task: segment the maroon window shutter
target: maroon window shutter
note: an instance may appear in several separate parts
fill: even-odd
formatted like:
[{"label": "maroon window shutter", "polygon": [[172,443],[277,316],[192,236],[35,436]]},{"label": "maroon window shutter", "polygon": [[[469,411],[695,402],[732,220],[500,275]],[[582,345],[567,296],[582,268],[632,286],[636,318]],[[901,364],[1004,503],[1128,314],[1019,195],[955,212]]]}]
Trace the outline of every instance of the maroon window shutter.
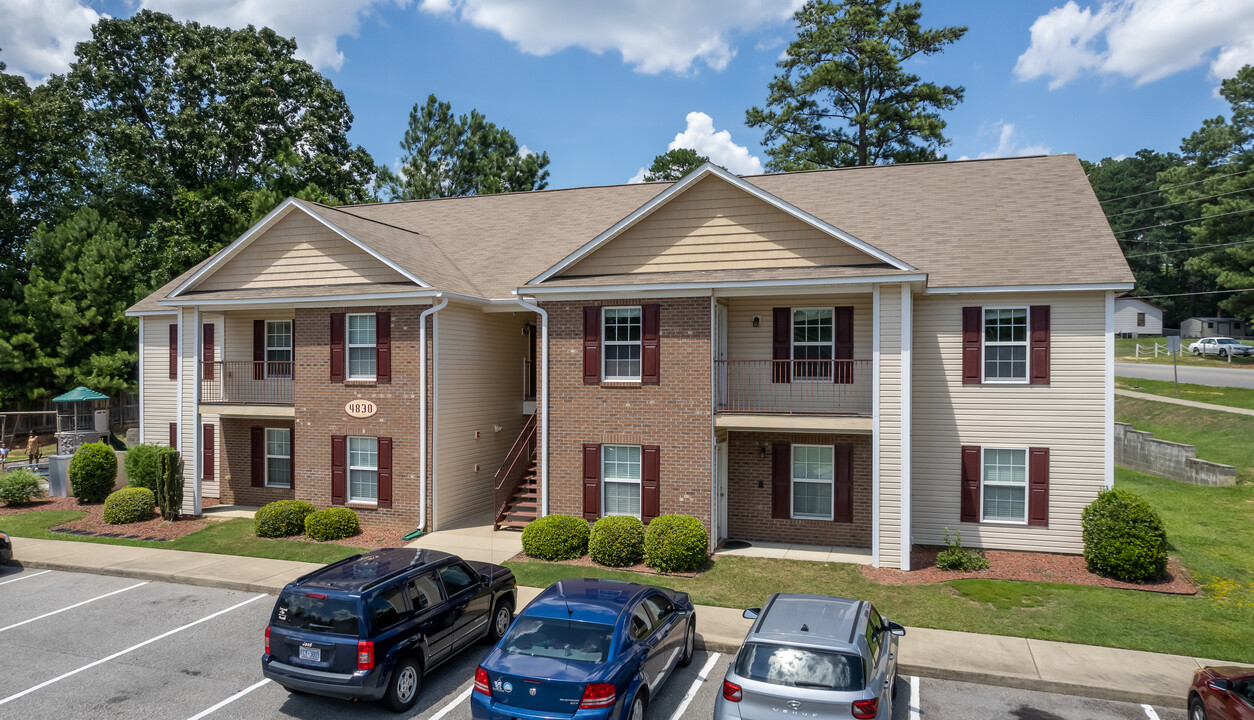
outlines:
[{"label": "maroon window shutter", "polygon": [[376,379],[378,383],[391,383],[391,363],[390,340],[391,329],[390,312],[377,312],[375,316],[376,320]]},{"label": "maroon window shutter", "polygon": [[169,324],[169,379],[176,380],[178,376],[178,324]]},{"label": "maroon window shutter", "polygon": [[347,487],[346,476],[346,436],[331,436],[331,504],[345,504]]},{"label": "maroon window shutter", "polygon": [[1030,377],[1030,384],[1050,384],[1050,305],[1043,306],[1031,306],[1029,311],[1030,333],[1030,353],[1029,357]]},{"label": "maroon window shutter", "polygon": [[583,514],[585,519],[592,520],[599,519],[601,512],[600,496],[601,492],[601,470],[600,453],[601,449],[599,444],[583,444]]},{"label": "maroon window shutter", "polygon": [[202,478],[206,481],[213,481],[215,476],[215,446],[214,442],[215,432],[215,428],[213,424],[204,424],[202,427],[203,438],[202,457]]},{"label": "maroon window shutter", "polygon": [[1049,448],[1034,447],[1029,449],[1028,476],[1029,483],[1028,494],[1028,524],[1032,526],[1048,526],[1049,522]]},{"label": "maroon window shutter", "polygon": [[202,343],[203,379],[210,380],[214,380],[215,338],[215,325],[211,324],[204,324],[202,327]]},{"label": "maroon window shutter", "polygon": [[392,508],[392,437],[378,437],[377,442],[377,507],[384,508]]},{"label": "maroon window shutter", "polygon": [[791,363],[786,361],[791,361],[792,323],[792,308],[777,308],[773,308],[772,339],[772,357],[773,361],[772,383],[789,383],[791,375]]},{"label": "maroon window shutter", "polygon": [[250,427],[251,445],[251,487],[265,487],[265,429],[261,427]]},{"label": "maroon window shutter", "polygon": [[961,446],[961,514],[960,521],[965,522],[979,522],[980,517],[979,502],[980,504],[981,452],[980,446]]},{"label": "maroon window shutter", "polygon": [[660,304],[644,304],[642,308],[642,383],[651,384],[658,384],[660,380],[660,352],[659,345],[660,323]]},{"label": "maroon window shutter", "polygon": [[169,423],[169,445],[176,448],[178,447],[177,438],[177,423]]},{"label": "maroon window shutter", "polygon": [[982,355],[983,315],[981,307],[964,307],[962,311],[962,384],[982,384]]},{"label": "maroon window shutter", "polygon": [[834,383],[850,384],[854,382],[852,362],[838,362],[843,361],[851,361],[853,357],[853,307],[835,307],[834,312],[834,357],[836,361],[833,374]]},{"label": "maroon window shutter", "polygon": [[289,430],[289,460],[288,464],[289,472],[289,488],[295,489],[295,459],[296,455],[295,440],[295,430],[294,427]]},{"label": "maroon window shutter", "polygon": [[345,378],[345,313],[330,313],[330,382],[343,382]]},{"label": "maroon window shutter", "polygon": [[791,515],[791,443],[773,443],[772,447],[771,508],[771,518],[776,519],[789,519]]},{"label": "maroon window shutter", "polygon": [[641,488],[641,513],[643,522],[647,523],[660,515],[660,446],[646,445],[642,447]]},{"label": "maroon window shutter", "polygon": [[601,341],[601,310],[599,306],[584,306],[583,369],[583,379],[585,383],[599,383],[601,375],[600,345]]},{"label": "maroon window shutter", "polygon": [[847,445],[836,445],[834,456],[835,463],[834,482],[834,507],[833,518],[834,522],[849,523],[853,522],[852,471],[852,447]]},{"label": "maroon window shutter", "polygon": [[266,329],[264,320],[258,319],[253,322],[253,376],[254,380],[263,380],[265,376],[266,344]]}]

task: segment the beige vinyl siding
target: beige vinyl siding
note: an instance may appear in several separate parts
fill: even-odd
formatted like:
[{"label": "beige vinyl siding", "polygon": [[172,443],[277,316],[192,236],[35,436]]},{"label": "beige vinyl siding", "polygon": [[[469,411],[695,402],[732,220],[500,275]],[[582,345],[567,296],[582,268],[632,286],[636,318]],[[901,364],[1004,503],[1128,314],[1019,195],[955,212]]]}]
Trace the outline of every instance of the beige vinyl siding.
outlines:
[{"label": "beige vinyl siding", "polygon": [[[871,294],[863,292],[854,294],[798,295],[763,297],[731,297],[728,302],[728,361],[772,360],[773,307],[804,308],[853,307],[854,359],[867,360],[872,358],[873,315]],[[759,326],[755,328],[752,322],[754,316],[759,317]]]},{"label": "beige vinyl siding", "polygon": [[[1104,411],[1105,295],[1099,292],[934,296],[915,296],[913,436],[913,531],[916,544],[941,544],[944,527],[962,530],[963,543],[978,547],[1066,553],[1082,552],[1080,513],[1104,486]],[[1050,523],[1048,527],[960,523],[960,449],[962,445],[1048,447],[1050,451]],[[961,345],[963,306],[1024,306],[1044,304],[1051,306],[1051,383],[1047,385],[962,385]]]},{"label": "beige vinyl siding", "polygon": [[238,254],[196,285],[194,289],[201,291],[367,283],[406,282],[407,278],[351,243],[312,217],[302,212],[292,212],[242,250]]},{"label": "beige vinyl siding", "polygon": [[143,439],[147,444],[168,445],[170,422],[176,422],[177,390],[177,381],[169,379],[169,325],[177,322],[177,314],[157,316],[145,316],[140,318],[143,328],[143,390],[140,402],[143,408]]},{"label": "beige vinyl siding", "polygon": [[[879,396],[880,400],[879,493],[880,522],[879,533],[879,564],[883,567],[900,567],[902,560],[901,535],[901,329],[901,290],[899,285],[882,285],[880,289],[880,373]],[[920,451],[917,442],[911,447],[917,458]],[[914,363],[918,362],[916,345]],[[915,474],[914,484],[919,483]]]},{"label": "beige vinyl siding", "polygon": [[438,413],[435,442],[436,446],[434,530],[490,522],[493,518],[494,476],[517,437],[526,419],[522,412],[523,392],[523,361],[527,354],[527,339],[522,333],[523,326],[534,319],[533,313],[484,313],[476,306],[452,303],[437,314],[437,382],[435,390]]},{"label": "beige vinyl siding", "polygon": [[840,240],[819,230],[716,177],[710,177],[700,181],[563,273],[567,276],[598,275],[669,271],[826,266],[880,262]]},{"label": "beige vinyl siding", "polygon": [[253,361],[253,329],[255,320],[272,321],[294,321],[294,308],[276,308],[264,310],[232,311],[225,313],[225,319],[218,343],[221,348],[222,360],[230,362],[243,361]]}]

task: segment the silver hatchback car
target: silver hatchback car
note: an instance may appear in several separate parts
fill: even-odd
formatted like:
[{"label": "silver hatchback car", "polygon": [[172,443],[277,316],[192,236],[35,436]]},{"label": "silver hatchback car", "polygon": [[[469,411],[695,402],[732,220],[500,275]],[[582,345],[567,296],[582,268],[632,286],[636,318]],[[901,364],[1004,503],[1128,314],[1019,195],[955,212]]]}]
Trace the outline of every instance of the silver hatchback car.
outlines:
[{"label": "silver hatchback car", "polygon": [[764,608],[746,609],[744,616],[755,621],[735,659],[726,672],[721,695],[716,699],[714,720],[761,720],[767,718],[892,718],[897,678],[897,637],[905,635],[905,628],[881,616],[870,603],[851,599],[805,594],[774,594]]}]

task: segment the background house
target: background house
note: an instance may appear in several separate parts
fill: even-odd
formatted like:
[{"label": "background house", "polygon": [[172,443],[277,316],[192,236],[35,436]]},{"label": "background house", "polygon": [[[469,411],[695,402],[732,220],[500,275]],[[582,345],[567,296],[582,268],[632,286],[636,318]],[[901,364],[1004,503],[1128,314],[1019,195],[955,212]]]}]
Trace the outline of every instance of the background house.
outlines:
[{"label": "background house", "polygon": [[1181,338],[1228,337],[1243,337],[1248,335],[1248,323],[1236,318],[1226,317],[1190,317],[1181,322]]},{"label": "background house", "polygon": [[1134,297],[1129,294],[1123,294],[1115,298],[1115,332],[1121,337],[1160,336],[1163,334],[1163,308],[1146,300]]}]

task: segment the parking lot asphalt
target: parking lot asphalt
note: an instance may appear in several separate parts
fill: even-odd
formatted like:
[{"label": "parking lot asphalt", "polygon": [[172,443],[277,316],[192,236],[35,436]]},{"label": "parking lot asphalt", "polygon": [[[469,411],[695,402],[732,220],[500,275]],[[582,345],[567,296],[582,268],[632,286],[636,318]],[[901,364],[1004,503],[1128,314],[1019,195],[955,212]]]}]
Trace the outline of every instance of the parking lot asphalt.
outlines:
[{"label": "parking lot asphalt", "polygon": [[[470,717],[469,697],[474,669],[490,647],[479,644],[428,675],[415,708],[401,717],[377,705],[291,694],[261,676],[260,665],[264,630],[274,602],[274,596],[78,573],[10,568],[0,570],[0,717],[30,719],[144,718],[180,720],[266,718],[417,718],[421,720],[464,720]],[[1013,718],[1017,720],[1087,720],[1091,718],[1184,720],[1183,709],[1145,706],[1005,688],[902,676],[892,720],[954,720],[972,718]],[[647,710],[649,719],[710,718],[730,655],[698,651],[691,666],[677,669]]]}]

